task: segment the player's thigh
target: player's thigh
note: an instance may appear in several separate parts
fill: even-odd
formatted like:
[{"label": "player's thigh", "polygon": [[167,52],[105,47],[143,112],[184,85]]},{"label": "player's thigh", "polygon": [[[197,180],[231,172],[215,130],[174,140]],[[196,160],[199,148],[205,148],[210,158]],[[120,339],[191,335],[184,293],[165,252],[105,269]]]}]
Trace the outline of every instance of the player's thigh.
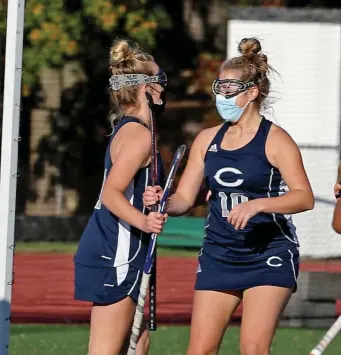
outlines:
[{"label": "player's thigh", "polygon": [[93,305],[91,313],[90,335],[89,346],[89,355],[120,355],[127,338],[130,334],[132,322],[135,310],[135,304],[130,297],[125,297],[124,299],[116,303],[108,305]]},{"label": "player's thigh", "polygon": [[286,305],[292,293],[292,289],[283,287],[271,286],[258,286],[244,291],[243,298],[243,310],[240,339],[240,347],[242,355],[270,355],[269,351],[271,344],[280,316]]},{"label": "player's thigh", "polygon": [[219,347],[227,325],[233,313],[241,301],[242,294],[240,292],[230,291],[219,291],[197,290],[194,295],[193,309],[191,325],[189,346],[187,354],[190,355],[211,355],[218,353]]}]

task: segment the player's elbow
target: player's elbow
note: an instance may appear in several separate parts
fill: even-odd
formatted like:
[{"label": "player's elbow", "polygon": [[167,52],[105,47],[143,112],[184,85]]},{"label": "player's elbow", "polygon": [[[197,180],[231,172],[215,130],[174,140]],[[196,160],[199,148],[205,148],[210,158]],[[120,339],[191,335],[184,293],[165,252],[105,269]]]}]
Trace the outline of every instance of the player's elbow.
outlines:
[{"label": "player's elbow", "polygon": [[341,234],[341,200],[339,199],[336,204],[333,216],[332,225],[332,227],[336,233]]},{"label": "player's elbow", "polygon": [[332,227],[336,233],[341,234],[341,221],[338,221],[334,219],[332,223]]},{"label": "player's elbow", "polygon": [[194,200],[191,204],[191,201],[189,200],[179,192],[177,192],[171,196],[168,203],[167,212],[169,216],[180,216],[185,214],[190,211],[190,210],[194,204]]},{"label": "player's elbow", "polygon": [[315,205],[315,199],[313,195],[311,195],[311,197],[307,200],[306,204],[307,202],[307,210],[311,210],[314,209]]},{"label": "player's elbow", "polygon": [[304,210],[306,211],[314,209],[315,205],[315,200],[314,196],[312,192],[306,192],[303,200],[302,201],[304,205]]},{"label": "player's elbow", "polygon": [[113,213],[115,214],[117,206],[117,202],[121,200],[118,197],[119,194],[124,194],[117,189],[107,184],[103,186],[103,189],[101,195],[101,203],[108,209]]},{"label": "player's elbow", "polygon": [[109,188],[105,185],[102,191],[101,196],[101,203],[107,207],[108,209],[108,205],[111,205],[112,203],[112,191],[110,191],[110,188]]}]

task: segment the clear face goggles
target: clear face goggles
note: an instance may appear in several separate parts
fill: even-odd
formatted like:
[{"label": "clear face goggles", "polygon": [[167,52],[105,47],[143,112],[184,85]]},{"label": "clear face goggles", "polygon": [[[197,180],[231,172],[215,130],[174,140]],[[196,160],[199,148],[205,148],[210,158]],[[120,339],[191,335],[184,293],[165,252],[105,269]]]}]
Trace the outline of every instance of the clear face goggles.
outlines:
[{"label": "clear face goggles", "polygon": [[246,91],[251,87],[258,84],[266,78],[266,76],[264,76],[256,80],[248,82],[244,82],[236,79],[224,79],[222,80],[218,79],[214,80],[213,84],[212,85],[212,90],[215,95],[221,95],[225,97],[226,99],[234,97],[241,93]]},{"label": "clear face goggles", "polygon": [[158,73],[154,76],[150,76],[143,74],[128,74],[114,75],[110,77],[109,81],[110,87],[113,91],[119,91],[122,87],[127,86],[135,86],[145,84],[151,84],[156,83],[161,85],[165,89],[167,85],[167,77],[163,69],[160,69]]}]

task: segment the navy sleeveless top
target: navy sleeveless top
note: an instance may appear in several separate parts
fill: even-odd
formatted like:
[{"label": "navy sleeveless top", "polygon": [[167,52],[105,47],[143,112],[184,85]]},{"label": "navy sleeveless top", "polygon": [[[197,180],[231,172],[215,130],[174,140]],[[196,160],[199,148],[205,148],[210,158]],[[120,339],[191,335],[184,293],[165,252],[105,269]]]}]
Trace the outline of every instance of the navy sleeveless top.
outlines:
[{"label": "navy sleeveless top", "polygon": [[250,219],[243,230],[236,230],[227,220],[230,210],[238,204],[254,199],[275,197],[286,193],[288,189],[278,169],[271,164],[266,157],[265,146],[268,134],[272,123],[263,117],[255,137],[247,145],[235,150],[225,150],[220,147],[225,134],[230,127],[230,123],[225,123],[219,130],[208,148],[205,158],[205,178],[207,186],[212,192],[209,203],[209,212],[205,229],[203,252],[208,253],[211,257],[226,261],[239,262],[248,262],[256,259],[267,258],[290,248],[298,245],[295,228],[289,215],[270,213],[260,213]]},{"label": "navy sleeveless top", "polygon": [[[101,195],[104,184],[112,166],[110,154],[110,146],[112,141],[119,130],[126,124],[133,122],[143,124],[140,120],[131,116],[125,116],[117,125],[110,139],[105,156],[105,166],[103,183],[100,195],[93,212],[81,237],[78,248],[74,258],[74,262],[85,266],[99,268],[118,267],[126,264],[130,264],[139,270],[143,270],[150,238],[150,235],[132,226],[109,211],[101,202]],[[151,177],[150,166],[139,169],[134,178],[130,183],[125,192],[125,196],[135,208],[147,215],[149,211],[143,205],[143,196],[146,186],[151,185]],[[163,185],[164,179],[164,171],[160,155],[158,152],[158,184]]]}]

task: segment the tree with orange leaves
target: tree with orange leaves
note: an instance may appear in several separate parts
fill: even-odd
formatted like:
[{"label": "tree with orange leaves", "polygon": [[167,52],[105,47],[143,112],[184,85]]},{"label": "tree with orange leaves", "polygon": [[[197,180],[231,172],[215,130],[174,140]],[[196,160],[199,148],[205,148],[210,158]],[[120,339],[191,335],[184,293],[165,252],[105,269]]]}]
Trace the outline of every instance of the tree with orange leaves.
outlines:
[{"label": "tree with orange leaves", "polygon": [[84,31],[88,24],[96,26],[98,30],[106,33],[113,34],[119,29],[120,33],[138,41],[142,44],[152,48],[155,44],[155,37],[158,30],[169,26],[170,22],[169,17],[161,6],[152,5],[150,0],[125,0],[121,1],[105,0],[85,0],[79,3],[78,7],[67,6],[67,0],[26,0],[25,25],[25,40],[23,61],[24,65],[23,80],[23,94],[28,95],[32,87],[37,83],[39,74],[43,67],[61,68],[66,61],[77,58],[83,51],[81,38]]}]

